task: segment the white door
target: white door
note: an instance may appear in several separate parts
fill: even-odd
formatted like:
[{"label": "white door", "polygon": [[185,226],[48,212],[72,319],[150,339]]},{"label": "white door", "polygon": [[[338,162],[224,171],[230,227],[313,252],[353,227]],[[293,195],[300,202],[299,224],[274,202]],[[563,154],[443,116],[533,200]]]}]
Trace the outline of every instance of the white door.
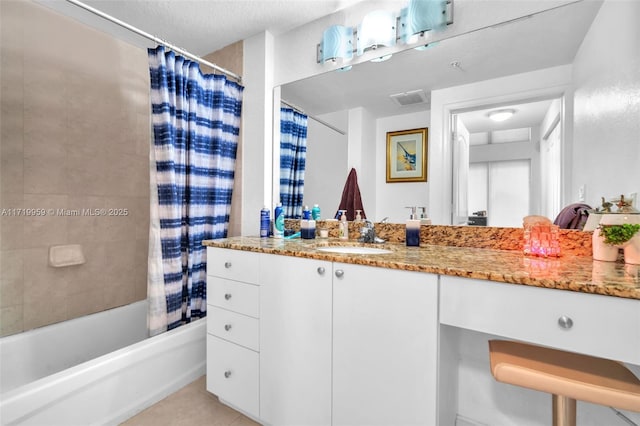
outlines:
[{"label": "white door", "polygon": [[468,190],[469,168],[469,142],[470,136],[469,132],[462,121],[457,115],[452,115],[453,124],[452,128],[453,178],[453,191],[452,198],[453,202],[452,211],[452,225],[466,225],[468,222]]},{"label": "white door", "polygon": [[561,153],[562,147],[562,142],[561,138],[562,132],[562,125],[560,121],[557,121],[555,126],[541,139],[541,199],[542,215],[554,220],[561,210],[561,202],[562,174],[561,170],[562,162],[562,157]]}]

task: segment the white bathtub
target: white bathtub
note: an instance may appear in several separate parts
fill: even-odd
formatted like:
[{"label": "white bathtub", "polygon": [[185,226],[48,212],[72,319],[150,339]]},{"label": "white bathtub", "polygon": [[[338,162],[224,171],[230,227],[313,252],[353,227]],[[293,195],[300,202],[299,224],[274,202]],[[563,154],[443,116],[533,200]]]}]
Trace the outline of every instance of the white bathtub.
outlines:
[{"label": "white bathtub", "polygon": [[[2,391],[0,395],[0,425],[87,425],[118,424],[204,374],[205,370],[205,351],[206,321],[198,321],[146,340],[146,302],[139,302],[128,306],[57,324],[21,334],[0,339],[0,355]],[[81,364],[69,367],[74,360],[80,360]]]}]

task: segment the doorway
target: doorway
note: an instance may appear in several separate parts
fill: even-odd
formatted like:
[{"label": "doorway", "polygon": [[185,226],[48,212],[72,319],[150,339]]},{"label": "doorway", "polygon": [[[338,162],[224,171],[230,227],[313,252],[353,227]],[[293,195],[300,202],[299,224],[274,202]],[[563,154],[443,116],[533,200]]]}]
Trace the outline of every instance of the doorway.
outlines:
[{"label": "doorway", "polygon": [[[520,227],[524,216],[535,214],[545,216],[552,220],[557,216],[563,204],[562,194],[563,182],[562,164],[563,140],[563,97],[535,99],[499,105],[486,105],[464,110],[451,111],[453,168],[452,185],[452,224],[469,224],[503,227]],[[496,121],[490,117],[495,111],[506,112],[502,120]]]}]

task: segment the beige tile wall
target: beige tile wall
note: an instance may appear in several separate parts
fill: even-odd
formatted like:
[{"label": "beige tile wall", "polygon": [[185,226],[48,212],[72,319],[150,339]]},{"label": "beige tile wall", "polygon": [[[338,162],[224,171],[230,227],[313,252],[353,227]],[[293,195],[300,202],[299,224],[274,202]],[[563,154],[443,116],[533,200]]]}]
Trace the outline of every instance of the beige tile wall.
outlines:
[{"label": "beige tile wall", "polygon": [[[148,146],[149,142],[148,69],[146,52],[58,15],[46,8],[26,0],[1,0],[0,5],[0,107],[0,209],[36,208],[41,209],[128,209],[127,216],[66,216],[48,213],[39,217],[9,216],[6,210],[0,218],[0,335],[7,335],[115,307],[146,298],[149,186]],[[48,265],[48,247],[60,244],[83,244],[86,264],[56,269]]]}]

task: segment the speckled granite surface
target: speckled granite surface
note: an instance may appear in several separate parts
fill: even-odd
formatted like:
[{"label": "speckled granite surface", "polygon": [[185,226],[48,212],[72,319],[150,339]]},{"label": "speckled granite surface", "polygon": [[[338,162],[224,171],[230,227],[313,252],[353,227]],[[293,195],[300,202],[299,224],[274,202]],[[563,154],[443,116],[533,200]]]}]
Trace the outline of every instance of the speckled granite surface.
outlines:
[{"label": "speckled granite surface", "polygon": [[[447,246],[521,251],[523,247],[523,228],[508,228],[469,226],[422,225],[421,230],[421,244]],[[572,230],[560,230],[560,247],[562,255],[592,256],[592,233]],[[389,224],[375,223],[376,234],[390,243],[405,244],[405,224]],[[323,221],[317,222],[317,229],[325,228],[329,230],[329,238],[338,238],[338,221]],[[355,240],[360,236],[360,229],[364,224],[349,221],[349,233],[350,239]],[[299,230],[299,220],[286,220],[286,227],[292,229]]]},{"label": "speckled granite surface", "polygon": [[628,265],[618,262],[606,262],[594,261],[588,256],[564,255],[560,258],[541,258],[524,256],[521,251],[425,244],[420,247],[407,247],[402,244],[385,243],[374,246],[389,249],[393,253],[372,255],[356,254],[343,254],[320,252],[315,248],[331,245],[363,245],[354,241],[347,242],[334,239],[292,240],[252,237],[232,237],[234,238],[204,241],[205,245],[210,246],[299,257],[312,258],[331,261],[464,277],[518,284],[575,291],[627,298],[640,299],[640,265]]}]

